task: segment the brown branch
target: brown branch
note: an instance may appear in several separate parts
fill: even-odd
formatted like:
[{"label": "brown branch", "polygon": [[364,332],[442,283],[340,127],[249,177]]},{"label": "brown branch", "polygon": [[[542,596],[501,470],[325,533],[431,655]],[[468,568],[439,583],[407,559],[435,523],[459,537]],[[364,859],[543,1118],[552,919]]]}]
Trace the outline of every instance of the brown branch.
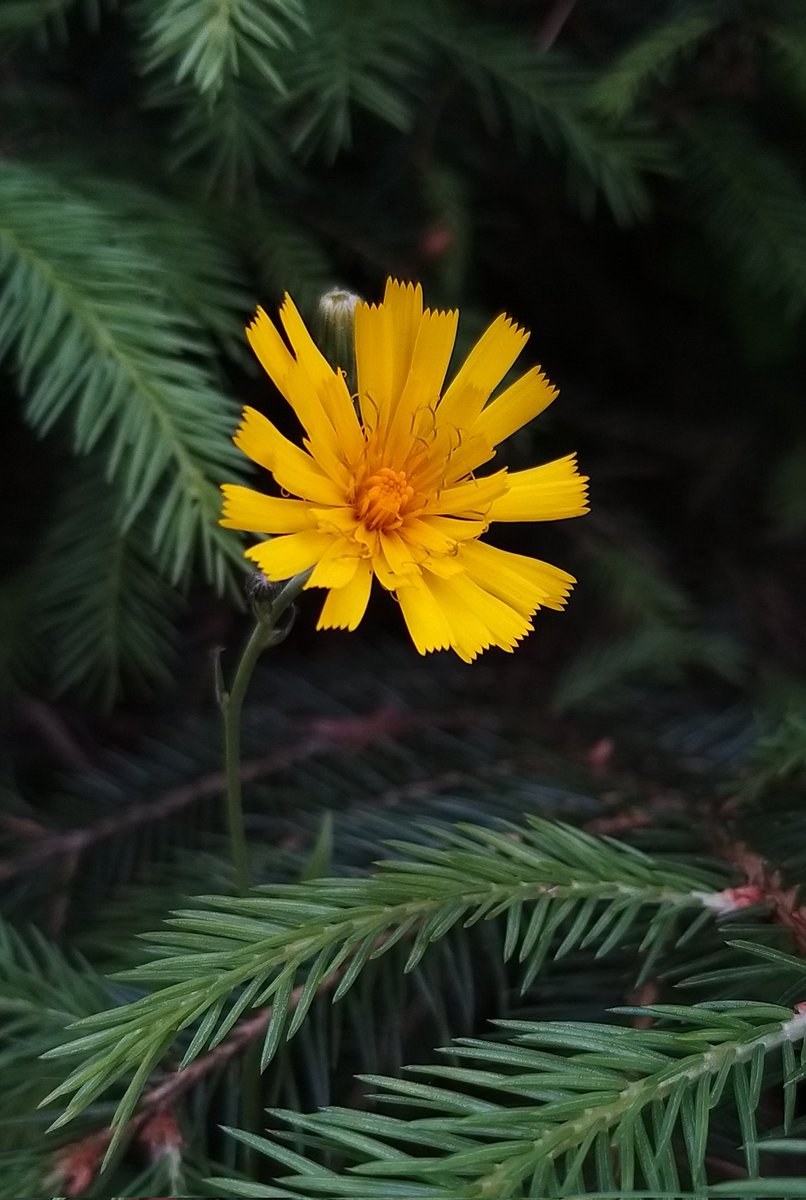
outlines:
[{"label": "brown branch", "polygon": [[42,737],[57,760],[64,766],[73,770],[86,769],[89,764],[89,758],[70,730],[67,724],[57,711],[43,701],[30,696],[22,696],[18,703],[18,715]]},{"label": "brown branch", "polygon": [[537,37],[537,43],[542,52],[548,51],[557,39],[572,13],[576,5],[576,0],[556,0],[546,17]]},{"label": "brown branch", "polygon": [[475,785],[482,781],[496,781],[513,778],[526,764],[513,759],[502,758],[493,762],[475,766],[472,771],[449,770],[410,781],[390,788],[380,793],[374,798],[373,803],[377,808],[393,808],[400,804],[413,800],[428,798],[447,791]]},{"label": "brown branch", "polygon": [[[174,787],[154,799],[141,802],[99,820],[85,827],[41,836],[37,844],[18,857],[0,861],[0,885],[39,868],[54,859],[80,855],[93,845],[152,821],[164,819],[196,802],[222,794],[226,784],[223,772],[216,771],[188,783]],[[450,714],[413,713],[385,708],[366,715],[343,718],[318,718],[308,721],[306,736],[270,754],[243,762],[241,770],[242,780],[248,782],[276,773],[294,764],[335,749],[360,748],[412,729],[423,726],[462,724],[469,721],[479,724],[479,715],[467,711]]]},{"label": "brown branch", "polygon": [[[173,1071],[143,1095],[139,1112],[131,1121],[140,1121],[151,1112],[164,1110],[174,1105],[179,1098],[198,1084],[201,1079],[225,1065],[241,1053],[266,1030],[272,1014],[273,1006],[267,1006],[239,1022],[228,1037],[212,1050],[196,1059],[184,1069]],[[302,985],[292,992],[289,1004],[289,1012],[298,1005],[304,989]],[[333,980],[325,980],[321,986],[324,992],[327,983],[332,987],[340,976],[335,972]]]},{"label": "brown branch", "polygon": [[806,956],[806,907],[799,904],[799,887],[784,888],[780,871],[770,868],[766,861],[743,842],[730,842],[720,849],[722,856],[736,867],[746,878],[748,885],[758,889],[760,901],[769,905],[776,920],[790,931],[795,947],[799,954]]}]

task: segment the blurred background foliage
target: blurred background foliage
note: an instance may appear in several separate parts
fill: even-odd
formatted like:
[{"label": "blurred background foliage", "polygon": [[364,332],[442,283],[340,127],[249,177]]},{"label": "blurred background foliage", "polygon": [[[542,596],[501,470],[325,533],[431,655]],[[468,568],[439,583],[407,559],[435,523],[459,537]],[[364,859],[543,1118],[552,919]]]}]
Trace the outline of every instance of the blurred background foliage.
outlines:
[{"label": "blurred background foliage", "polygon": [[[567,638],[555,699],[566,707],[604,696],[628,677],[678,678],[693,670],[730,682],[771,683],[803,649],[802,558],[794,553],[806,525],[806,441],[802,401],[806,228],[802,133],[806,98],[806,15],[797,0],[573,4],[267,0],[5,1],[1,9],[0,350],[4,372],[5,556],[14,568],[2,590],[4,676],[111,704],[124,685],[168,687],[178,631],[193,641],[213,591],[225,592],[239,572],[237,542],[216,527],[217,483],[242,471],[227,441],[239,401],[270,397],[244,352],[242,325],[256,301],[272,306],[288,288],[308,310],[332,283],[375,297],[387,272],[423,279],[431,304],[461,306],[465,341],[497,310],[506,309],[534,332],[528,351],[562,387],[562,403],[511,447],[517,461],[578,447],[595,484],[594,515],[560,537],[567,562],[583,579],[570,619],[543,625],[534,642]],[[538,551],[558,540],[551,529],[524,548]]]},{"label": "blurred background foliage", "polygon": [[[208,651],[240,638],[241,545],[217,526],[219,482],[247,476],[228,438],[245,399],[285,420],[245,348],[242,328],[257,302],[270,309],[288,289],[311,318],[323,290],[341,284],[374,300],[388,273],[422,280],[429,304],[460,307],[463,348],[502,309],[532,331],[525,365],[538,361],[562,390],[558,404],[506,449],[515,467],[576,450],[592,482],[592,515],[566,526],[507,531],[505,545],[569,567],[581,580],[567,615],[543,617],[512,663],[494,655],[473,668],[416,659],[391,605],[376,597],[361,643],[382,644],[387,673],[347,635],[313,634],[307,608],[250,714],[249,752],[293,746],[251,802],[256,869],[270,879],[294,879],[323,865],[360,873],[405,816],[481,820],[491,808],[510,817],[526,808],[598,821],[602,798],[630,811],[660,797],[665,832],[639,832],[651,850],[700,853],[676,789],[720,803],[739,789],[746,835],[797,881],[796,818],[765,828],[752,806],[780,800],[806,767],[804,587],[806,583],[806,345],[806,10],[800,0],[405,0],[3,0],[0,4],[0,377],[4,398],[0,687],[12,717],[3,763],[6,910],[87,957],[97,971],[139,960],[128,939],[154,926],[183,892],[228,890],[230,880],[212,809],[218,786]],[[376,1015],[393,1018],[339,1058],[325,1008],[273,1077],[274,1101],[291,1108],[327,1101],[329,1054],[345,1081],[353,1069],[390,1070],[409,1049],[394,1030],[404,1008],[416,1053],[506,1010],[507,975],[485,978],[462,941],[415,978],[416,1003],[387,978]],[[0,954],[24,1017],[7,1111],[30,1102],[30,1064],[73,1016],[110,1003],[110,987],[50,945],[23,949],[10,931]],[[199,1190],[219,1157],[232,1174],[234,1156],[217,1132],[177,1162],[152,1154],[147,1172],[120,1167],[120,1192]],[[434,687],[449,705],[469,705],[462,732],[398,737],[384,725],[349,724],[373,706],[435,710]],[[236,1067],[193,1094],[192,1123],[242,1124]],[[594,1020],[588,976],[575,963],[541,992],[541,1013],[572,1010]],[[20,1156],[9,1125],[0,1140],[11,1195],[37,1191],[43,1155]],[[623,999],[623,963],[608,960],[597,977],[602,998]],[[324,809],[344,810],[330,842],[323,833]],[[47,1007],[42,979],[53,982],[65,1005]],[[706,940],[696,953],[725,955]]]}]

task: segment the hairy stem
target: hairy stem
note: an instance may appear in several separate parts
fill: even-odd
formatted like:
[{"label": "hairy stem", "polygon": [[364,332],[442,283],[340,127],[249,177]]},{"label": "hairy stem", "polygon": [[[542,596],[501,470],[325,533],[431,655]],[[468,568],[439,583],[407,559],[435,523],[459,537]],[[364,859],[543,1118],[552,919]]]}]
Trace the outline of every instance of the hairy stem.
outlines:
[{"label": "hairy stem", "polygon": [[243,815],[240,767],[240,735],[242,707],[249,681],[259,657],[269,643],[265,626],[259,619],[253,630],[238,666],[231,690],[223,696],[221,701],[224,729],[226,815],[230,842],[230,849],[237,891],[243,896],[247,893],[250,885],[249,868]]},{"label": "hairy stem", "polygon": [[229,691],[219,690],[219,702],[223,719],[224,735],[226,812],[236,889],[240,895],[246,895],[250,886],[249,862],[243,815],[241,769],[241,718],[244,699],[256,664],[264,650],[283,641],[292,626],[290,621],[282,621],[310,575],[309,571],[290,579],[271,600],[258,598],[253,605],[256,623],[241,658]]}]

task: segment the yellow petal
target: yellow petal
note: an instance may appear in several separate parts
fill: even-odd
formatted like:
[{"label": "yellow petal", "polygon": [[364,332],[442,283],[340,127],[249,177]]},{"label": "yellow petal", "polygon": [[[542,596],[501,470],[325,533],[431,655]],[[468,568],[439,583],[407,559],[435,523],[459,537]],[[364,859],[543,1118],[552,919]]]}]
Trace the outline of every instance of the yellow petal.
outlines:
[{"label": "yellow petal", "polygon": [[[425,447],[425,453],[412,474],[412,482],[420,493],[436,491],[469,475],[495,455],[495,450],[487,440],[468,430],[450,426],[440,426],[434,430],[421,432],[419,446]],[[415,445],[414,454],[418,452],[419,447]]]},{"label": "yellow petal", "polygon": [[221,486],[224,494],[223,514],[219,523],[224,527],[254,532],[280,534],[296,532],[315,525],[316,521],[310,505],[304,501],[272,497],[242,486],[225,484]]},{"label": "yellow petal", "polygon": [[354,542],[344,539],[331,542],[330,546],[317,562],[310,577],[304,587],[341,588],[350,583],[360,564],[360,547]]},{"label": "yellow petal", "polygon": [[[428,555],[429,569],[435,570],[442,575],[454,574],[453,558],[456,554],[461,541],[478,537],[487,530],[486,522],[463,520],[429,515],[421,518],[408,518],[400,532],[403,539],[415,549],[415,557],[418,562],[422,561],[422,550]],[[435,561],[440,563],[441,567],[435,567]],[[445,563],[446,559],[451,560],[446,567]]]},{"label": "yellow petal", "polygon": [[[382,551],[380,543],[380,535],[378,535],[378,544],[370,559],[373,572],[381,586],[388,591],[395,592],[398,587],[408,583],[417,577],[413,571],[408,570],[404,573],[397,573],[391,569]],[[411,567],[411,563],[407,563],[407,567]]]},{"label": "yellow petal", "polygon": [[417,546],[408,543],[395,531],[382,531],[380,533],[380,548],[389,569],[395,576],[406,576],[419,571],[417,563],[418,559],[423,557],[422,549],[418,551]]},{"label": "yellow petal", "polygon": [[330,418],[325,409],[320,395],[306,373],[297,363],[283,381],[283,393],[297,416],[306,434],[305,442],[319,466],[339,482],[343,482],[346,470],[340,443]]},{"label": "yellow petal", "polygon": [[543,465],[508,475],[509,490],[493,502],[487,515],[490,521],[533,521],[562,519],[581,515],[588,511],[587,496],[587,477],[579,474],[575,454],[565,457]]},{"label": "yellow petal", "polygon": [[355,312],[355,348],[359,401],[363,423],[369,431],[379,430],[385,435],[408,377],[423,311],[421,286],[388,279],[382,305],[357,304]]},{"label": "yellow petal", "polygon": [[479,479],[471,479],[443,488],[427,506],[428,514],[444,514],[456,516],[485,517],[493,504],[505,494],[510,476],[503,470],[490,476]]},{"label": "yellow petal", "polygon": [[527,617],[542,606],[559,610],[564,607],[575,581],[573,577],[559,568],[532,558],[503,550],[485,543],[474,541],[461,545],[456,559],[474,582]]},{"label": "yellow petal", "polygon": [[380,534],[378,530],[368,530],[356,517],[352,508],[334,508],[312,509],[319,531],[329,532],[337,536],[344,535],[358,546],[363,556],[374,559],[378,556],[383,562],[380,546]]},{"label": "yellow petal", "polygon": [[256,563],[259,569],[272,581],[282,581],[309,569],[325,554],[332,544],[332,535],[308,530],[302,532],[294,533],[257,544],[246,551],[246,556]]},{"label": "yellow petal", "polygon": [[444,578],[454,575],[463,568],[456,563],[459,540],[463,538],[475,538],[485,531],[486,525],[479,521],[452,521],[446,517],[410,517],[401,530],[402,539],[410,546],[416,563],[428,566],[428,570]]},{"label": "yellow petal", "polygon": [[459,574],[448,579],[428,577],[428,586],[453,630],[452,646],[462,658],[470,662],[484,649],[496,645],[509,652],[513,650],[518,641],[532,629],[531,621],[526,616],[483,589],[465,574]]},{"label": "yellow petal", "polygon": [[247,329],[247,336],[264,368],[296,414],[308,436],[314,456],[335,478],[339,478],[339,472],[333,469],[333,462],[339,458],[339,451],[355,456],[361,451],[363,440],[356,414],[342,375],[334,371],[316,346],[291,298],[287,294],[280,311],[281,319],[296,357],[290,353],[276,328],[262,308],[258,308],[255,318]]},{"label": "yellow petal", "polygon": [[473,520],[434,515],[423,516],[422,521],[434,530],[457,542],[478,538],[487,531],[488,525],[486,521]]},{"label": "yellow petal", "polygon": [[359,560],[357,569],[351,581],[343,587],[329,591],[321,612],[316,629],[338,628],[354,630],[363,618],[369,600],[372,580],[372,570],[368,560]]},{"label": "yellow petal", "polygon": [[537,366],[529,371],[492,401],[482,412],[473,426],[473,432],[482,436],[490,445],[495,446],[544,411],[558,395],[558,389],[552,386]]},{"label": "yellow petal", "polygon": [[437,403],[454,346],[458,317],[457,311],[444,312],[427,310],[422,314],[407,376],[398,402],[391,414],[386,437],[386,450],[389,463],[396,463],[412,447],[414,440],[433,426],[433,412]]},{"label": "yellow petal", "polygon": [[364,438],[355,408],[342,372],[338,372],[323,381],[318,389],[322,406],[332,424],[337,445],[348,460],[355,461],[362,452],[364,445]]},{"label": "yellow petal", "polygon": [[258,307],[255,316],[246,330],[247,338],[263,368],[284,396],[283,381],[294,365],[294,360],[277,329],[262,307]]},{"label": "yellow petal", "polygon": [[391,412],[398,403],[408,376],[423,314],[423,297],[421,285],[401,282],[390,278],[386,283],[383,306],[389,313],[392,335],[392,354],[390,384],[390,392],[387,398]]},{"label": "yellow petal", "polygon": [[426,572],[421,578],[398,588],[396,593],[406,623],[415,645],[421,654],[438,649],[452,648],[464,661],[470,662],[483,650],[494,644],[510,652],[518,642],[533,627],[528,618],[485,591],[462,573],[445,580]]},{"label": "yellow petal", "polygon": [[445,468],[444,476],[446,484],[451,484],[476,470],[495,456],[495,451],[491,443],[487,439],[469,431],[460,431],[460,443],[451,456]]},{"label": "yellow petal", "polygon": [[358,303],[355,310],[355,351],[358,395],[363,425],[370,431],[376,430],[387,413],[391,391],[391,375],[393,350],[390,311],[388,307]]},{"label": "yellow petal", "polygon": [[234,438],[235,444],[252,460],[271,472],[280,487],[295,495],[323,504],[343,505],[345,500],[344,491],[317,464],[308,454],[284,437],[268,419],[248,406],[243,412],[242,423]]},{"label": "yellow petal", "polygon": [[258,308],[252,323],[247,328],[247,337],[261,364],[278,389],[291,406],[306,432],[315,435],[327,422],[315,387],[306,371],[299,365],[288,349],[275,326],[262,308]]},{"label": "yellow petal", "polygon": [[445,531],[438,528],[435,523],[440,518],[407,518],[400,534],[408,544],[416,545],[430,554],[445,555],[456,553],[457,541]]},{"label": "yellow petal", "polygon": [[429,572],[444,579],[448,579],[463,572],[464,568],[460,565],[456,554],[440,556],[432,555],[423,561],[423,567],[426,567]]},{"label": "yellow petal", "polygon": [[355,515],[353,508],[348,506],[320,508],[314,507],[310,510],[319,528],[322,532],[331,531],[337,533],[355,536],[360,524]]},{"label": "yellow petal", "polygon": [[396,595],[405,621],[413,642],[419,653],[423,655],[431,651],[447,649],[451,646],[453,635],[452,630],[442,610],[424,579],[419,579],[408,585],[397,588]]},{"label": "yellow petal", "polygon": [[340,496],[343,501],[352,480],[352,472],[344,460],[329,424],[326,431],[320,428],[316,436],[303,438],[303,445],[319,468],[336,484]]},{"label": "yellow petal", "polygon": [[[408,517],[401,531],[401,536],[407,544],[427,553],[443,556],[456,553],[458,536],[464,535],[473,538],[481,533],[485,527],[481,522],[470,522],[478,532],[463,529],[464,522],[460,521],[447,522],[444,527],[439,526],[441,521],[445,521],[445,517]],[[417,558],[418,563],[422,557],[421,552]]]},{"label": "yellow petal", "polygon": [[438,410],[438,417],[441,423],[468,427],[476,418],[483,405],[514,363],[528,339],[528,333],[502,314],[487,329],[470,352],[444,396]]},{"label": "yellow petal", "polygon": [[286,293],[280,309],[280,318],[297,361],[315,388],[334,373],[333,369],[316,345],[290,295]]}]

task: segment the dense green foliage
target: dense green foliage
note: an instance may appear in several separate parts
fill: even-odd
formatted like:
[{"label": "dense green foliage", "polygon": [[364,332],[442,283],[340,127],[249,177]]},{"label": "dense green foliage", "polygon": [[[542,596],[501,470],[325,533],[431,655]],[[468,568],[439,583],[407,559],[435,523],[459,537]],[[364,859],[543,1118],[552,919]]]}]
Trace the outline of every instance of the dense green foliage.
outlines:
[{"label": "dense green foliage", "polygon": [[[112,699],[123,681],[163,683],[174,589],[205,578],[225,588],[238,547],[216,529],[216,483],[241,471],[225,439],[246,384],[240,326],[257,299],[272,304],[287,287],[304,304],[335,281],[374,296],[387,269],[423,278],[432,301],[463,305],[466,332],[499,304],[536,331],[535,348],[564,389],[563,405],[548,427],[561,445],[582,444],[592,474],[601,463],[596,516],[579,536],[581,565],[601,579],[602,618],[559,686],[558,703],[572,705],[650,667],[671,678],[696,666],[735,681],[745,664],[742,623],[757,618],[749,560],[739,552],[732,567],[742,602],[715,627],[694,605],[720,603],[704,579],[714,537],[767,556],[774,578],[777,546],[803,532],[804,429],[795,409],[796,347],[806,292],[806,212],[797,131],[806,95],[806,21],[797,2],[654,3],[648,13],[615,1],[589,11],[515,4],[494,20],[481,4],[281,0],[94,2],[11,0],[0,15],[7,69],[0,88],[4,167],[0,179],[0,350],[25,428],[48,439],[42,448],[12,423],[12,447],[32,469],[7,471],[8,496],[22,503],[19,525],[5,535],[18,566],[2,606],[26,619],[5,623],[15,671]],[[666,543],[619,510],[653,495],[639,484],[645,476],[677,498]],[[126,606],[121,585],[133,556],[149,597],[97,639],[91,635],[99,605]],[[85,649],[76,657],[48,593],[54,557],[84,601],[60,610]],[[82,544],[60,510],[63,492],[98,511]],[[770,513],[769,540],[742,546],[743,522],[756,509]],[[97,527],[106,522],[112,549],[106,561],[97,554]],[[787,451],[771,454],[770,430],[787,429]],[[82,486],[73,483],[72,454],[82,457]],[[734,524],[724,510],[742,502]]]},{"label": "dense green foliage", "polygon": [[[513,0],[3,0],[0,4],[0,365],[4,395],[5,578],[0,585],[0,686],[15,714],[1,764],[0,1196],[145,1194],[535,1200],[578,1195],[803,1196],[806,921],[796,890],[806,874],[800,791],[806,772],[802,537],[806,528],[806,418],[801,400],[806,306],[806,14],[799,0],[603,0]],[[243,565],[237,536],[218,528],[218,483],[246,476],[229,439],[241,402],[274,403],[243,345],[242,326],[256,303],[271,307],[288,289],[311,317],[319,294],[334,283],[375,298],[388,272],[422,280],[431,304],[461,307],[463,342],[502,308],[535,332],[527,350],[562,387],[560,403],[506,448],[515,467],[576,449],[593,483],[593,514],[571,529],[512,532],[508,545],[564,564],[581,579],[568,615],[545,618],[511,665],[491,657],[470,669],[416,658],[380,601],[351,647],[310,630],[304,601],[291,652],[278,650],[246,712],[244,774],[255,893],[236,899],[219,817],[220,755],[206,656],[218,641],[232,642]]]},{"label": "dense green foliage", "polygon": [[[742,1173],[786,1174],[803,1126],[797,1088],[803,1072],[806,1021],[795,1007],[804,995],[803,935],[794,899],[762,872],[745,893],[724,890],[752,876],[751,853],[778,863],[788,879],[803,877],[803,818],[790,804],[803,778],[803,729],[772,738],[736,715],[656,711],[666,743],[637,738],[621,764],[586,766],[548,732],[536,741],[534,723],[547,717],[528,697],[528,674],[485,666],[412,673],[410,655],[385,645],[320,660],[325,689],[314,687],[303,656],[275,663],[259,681],[245,731],[244,762],[253,871],[265,883],[247,898],[234,898],[219,822],[214,715],[165,729],[136,755],[115,754],[66,780],[49,830],[25,836],[37,813],[17,797],[8,810],[20,828],[0,869],[9,916],[1,947],[3,1195],[40,1194],[43,1174],[55,1175],[66,1194],[175,1195],[534,1197],[605,1193],[718,1195]],[[258,1059],[263,1061],[263,1117],[249,1098]],[[796,1186],[775,1192],[765,1182],[751,1195],[800,1195]],[[372,662],[381,654],[386,671],[368,690]],[[406,1060],[420,1063],[415,1075],[393,1075]],[[433,1062],[434,1045],[450,1050],[445,1064]],[[22,916],[46,931],[45,937],[19,925]],[[448,712],[431,707],[435,689]]]}]

